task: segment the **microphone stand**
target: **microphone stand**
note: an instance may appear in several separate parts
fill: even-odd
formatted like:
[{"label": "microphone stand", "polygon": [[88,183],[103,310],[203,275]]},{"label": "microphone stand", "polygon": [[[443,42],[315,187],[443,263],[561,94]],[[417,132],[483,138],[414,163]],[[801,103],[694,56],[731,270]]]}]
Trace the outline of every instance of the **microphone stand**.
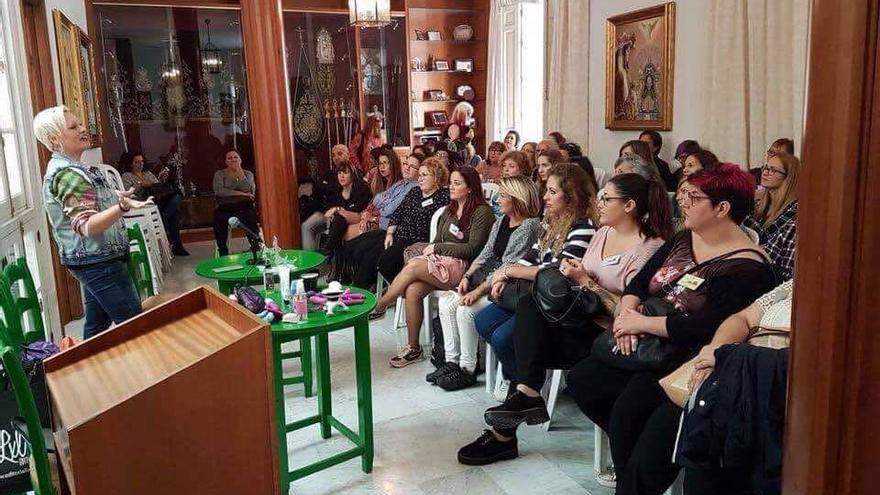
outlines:
[{"label": "microphone stand", "polygon": [[252,254],[252,258],[246,261],[246,264],[251,265],[257,265],[263,263],[258,254],[261,242],[260,238],[255,238],[249,234],[247,234],[248,239],[250,244],[250,250]]}]

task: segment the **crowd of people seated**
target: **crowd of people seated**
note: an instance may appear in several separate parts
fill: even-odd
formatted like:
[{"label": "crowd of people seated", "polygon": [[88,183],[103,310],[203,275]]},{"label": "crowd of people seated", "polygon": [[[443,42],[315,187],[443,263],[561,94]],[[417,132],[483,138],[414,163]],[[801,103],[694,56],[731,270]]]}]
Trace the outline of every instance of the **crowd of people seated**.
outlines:
[{"label": "crowd of people seated", "polygon": [[[615,486],[618,494],[662,494],[685,467],[685,494],[746,493],[758,482],[772,487],[777,480],[765,467],[781,465],[781,457],[768,446],[781,439],[782,425],[759,418],[720,413],[734,395],[759,405],[749,411],[772,411],[784,397],[784,376],[796,239],[798,161],[791,139],[774,141],[757,172],[723,161],[696,140],[685,140],[674,149],[675,167],[660,158],[663,138],[653,130],[623,144],[609,174],[595,169],[580,147],[555,131],[542,140],[523,143],[515,130],[487,146],[485,160],[475,153],[467,126],[447,131],[442,141],[416,146],[404,161],[387,145],[371,149],[369,166],[353,167],[349,149],[333,149],[332,169],[317,177],[313,199],[317,209],[302,222],[303,245],[332,257],[336,276],[361,288],[374,289],[382,278],[388,284],[370,318],[381,319],[400,297],[404,302],[407,343],[389,362],[396,369],[425,360],[431,352],[420,343],[424,298],[437,290],[442,349],[425,381],[448,392],[477,385],[481,339],[498,359],[502,376],[493,392],[500,405],[485,410],[486,431],[457,453],[461,464],[482,465],[518,457],[517,429],[520,424],[540,424],[550,419],[541,391],[548,370],[567,370],[567,392],[587,417],[609,435],[614,470],[599,474],[601,484]],[[760,440],[729,439],[736,427],[699,429],[711,414],[762,429]],[[661,382],[678,376],[699,403],[679,403]],[[783,387],[759,387],[741,382],[768,369]],[[766,466],[753,465],[743,453],[753,452]],[[782,396],[765,397],[770,388]],[[730,441],[730,451],[716,448]]]}]

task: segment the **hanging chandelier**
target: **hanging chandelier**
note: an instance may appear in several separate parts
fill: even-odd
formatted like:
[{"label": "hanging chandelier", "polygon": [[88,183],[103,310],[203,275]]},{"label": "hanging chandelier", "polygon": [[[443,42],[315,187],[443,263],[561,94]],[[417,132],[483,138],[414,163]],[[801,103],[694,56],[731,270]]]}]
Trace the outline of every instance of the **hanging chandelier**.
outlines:
[{"label": "hanging chandelier", "polygon": [[207,30],[207,42],[201,49],[201,60],[203,68],[207,73],[216,74],[220,73],[223,62],[220,55],[220,49],[211,42],[210,25],[210,19],[205,19],[205,23]]},{"label": "hanging chandelier", "polygon": [[383,27],[391,24],[390,0],[348,0],[350,15],[350,24],[361,28],[370,27]]},{"label": "hanging chandelier", "polygon": [[166,56],[165,62],[160,65],[160,77],[167,82],[171,82],[180,78],[181,74],[181,70],[174,44],[177,42],[171,38],[169,42],[168,52]]}]

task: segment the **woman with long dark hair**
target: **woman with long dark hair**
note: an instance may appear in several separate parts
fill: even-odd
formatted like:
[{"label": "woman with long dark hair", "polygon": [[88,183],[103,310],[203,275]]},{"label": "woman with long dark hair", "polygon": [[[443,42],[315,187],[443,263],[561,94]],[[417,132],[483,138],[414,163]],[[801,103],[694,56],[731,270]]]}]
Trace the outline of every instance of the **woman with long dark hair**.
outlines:
[{"label": "woman with long dark hair", "polygon": [[[126,189],[135,188],[135,196],[144,197],[152,195],[159,209],[163,224],[170,242],[173,254],[177,256],[188,256],[189,254],[184,247],[181,239],[178,221],[178,211],[183,198],[180,192],[170,182],[170,170],[164,166],[155,174],[145,168],[145,158],[142,152],[132,150],[122,154],[119,161],[119,169],[122,174],[123,183]],[[160,183],[164,184],[164,192],[162,196],[157,195],[154,186]]]},{"label": "woman with long dark hair", "polygon": [[457,286],[471,261],[477,256],[487,240],[495,218],[490,208],[486,205],[479,176],[472,167],[462,167],[451,174],[449,190],[450,203],[440,218],[437,233],[430,244],[415,244],[408,249],[415,251],[415,256],[408,260],[403,270],[393,281],[378,303],[370,318],[380,318],[399,296],[405,296],[408,344],[398,355],[391,359],[391,366],[400,368],[424,359],[424,354],[419,342],[419,333],[422,323],[422,299],[431,292],[438,289],[450,290]]}]

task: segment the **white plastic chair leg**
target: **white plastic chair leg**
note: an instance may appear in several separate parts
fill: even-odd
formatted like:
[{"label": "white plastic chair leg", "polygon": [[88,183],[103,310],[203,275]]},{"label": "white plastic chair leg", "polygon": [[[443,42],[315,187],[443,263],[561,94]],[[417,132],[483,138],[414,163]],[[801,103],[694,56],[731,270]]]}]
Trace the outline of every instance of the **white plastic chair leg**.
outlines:
[{"label": "white plastic chair leg", "polygon": [[594,424],[594,470],[598,473],[606,472],[611,465],[610,446],[608,437],[600,427]]},{"label": "white plastic chair leg", "polygon": [[487,342],[485,344],[485,382],[486,392],[490,395],[494,393],[496,382],[496,374],[498,367],[498,362],[497,358],[492,351],[491,345]]},{"label": "white plastic chair leg", "polygon": [[559,391],[564,381],[564,377],[563,370],[559,369],[552,370],[552,379],[551,377],[549,388],[545,386],[547,390],[546,397],[546,406],[550,420],[543,424],[543,428],[545,431],[549,431]]},{"label": "white plastic chair leg", "polygon": [[432,294],[427,294],[423,300],[423,311],[422,326],[419,340],[421,345],[430,347],[431,343],[431,328],[432,314],[431,310],[432,306]]},{"label": "white plastic chair leg", "polygon": [[682,469],[673,484],[663,495],[683,495],[684,493],[683,486],[683,482],[684,472]]}]

